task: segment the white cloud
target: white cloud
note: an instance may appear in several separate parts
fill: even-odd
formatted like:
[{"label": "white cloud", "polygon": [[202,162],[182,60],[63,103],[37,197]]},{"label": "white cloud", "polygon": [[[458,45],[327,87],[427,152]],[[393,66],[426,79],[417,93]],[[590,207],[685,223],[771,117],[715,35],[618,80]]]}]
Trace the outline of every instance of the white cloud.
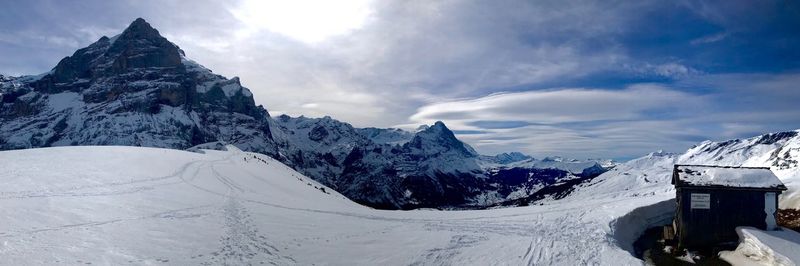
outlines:
[{"label": "white cloud", "polygon": [[[609,156],[624,156],[632,153],[641,154],[657,149],[673,147],[676,135],[690,135],[694,129],[680,125],[705,109],[709,99],[703,96],[691,94],[652,84],[638,84],[621,90],[573,88],[495,94],[483,97],[435,103],[421,107],[410,119],[412,123],[429,124],[437,120],[442,120],[455,130],[480,130],[486,134],[467,134],[458,136],[473,145],[481,152],[490,153],[512,150],[519,150],[537,155],[555,154],[584,157]],[[520,121],[528,123],[508,128],[484,128],[479,124],[486,121]],[[689,141],[683,140],[679,144],[686,145]]]},{"label": "white cloud", "polygon": [[696,45],[706,44],[721,41],[729,36],[731,34],[728,32],[719,32],[721,33],[717,33],[710,35],[704,36],[690,41],[691,44]]},{"label": "white cloud", "polygon": [[686,78],[690,76],[702,74],[702,72],[693,68],[677,62],[671,62],[660,64],[653,64],[646,62],[642,63],[636,63],[633,65],[626,65],[625,69],[630,72],[643,76],[653,76],[676,79]]},{"label": "white cloud", "polygon": [[[513,150],[521,151],[540,156],[555,154],[574,157],[628,157],[662,149],[678,153],[705,139],[721,140],[745,137],[800,128],[800,109],[796,108],[800,98],[797,86],[800,82],[800,73],[778,74],[736,74],[696,75],[671,85],[641,84],[629,86],[624,89],[598,89],[570,88],[494,94],[481,97],[436,102],[421,107],[409,119],[410,125],[442,120],[455,131],[462,130],[480,131],[484,134],[464,134],[457,136],[473,145],[481,152],[489,154]],[[688,93],[681,88],[703,88],[702,93]],[[512,126],[494,126],[504,121]]]},{"label": "white cloud", "polygon": [[[131,2],[125,5],[88,5],[102,7],[107,11],[79,10],[84,13],[108,14],[101,17],[87,18],[67,16],[77,10],[55,10],[47,17],[59,17],[82,29],[82,35],[97,35],[117,26],[119,31],[136,17],[143,17],[186,52],[187,56],[223,75],[241,77],[242,83],[253,91],[257,103],[263,104],[270,110],[281,110],[288,114],[330,115],[358,126],[389,126],[406,122],[419,106],[431,101],[479,95],[514,86],[550,83],[582,77],[601,71],[620,68],[622,62],[629,60],[611,38],[629,24],[628,17],[617,15],[646,5],[641,3],[624,5],[601,2],[586,2],[579,5],[555,5],[543,2],[506,2],[500,3],[448,1],[348,1],[346,5],[339,1],[322,1],[303,8],[298,1],[285,7],[270,5],[276,2],[248,1],[229,3],[206,1],[201,3],[165,2],[155,5],[146,1]],[[303,108],[309,102],[319,103],[317,108]],[[324,38],[312,40],[306,33]]]},{"label": "white cloud", "polygon": [[247,26],[237,30],[237,37],[245,37],[263,29],[284,35],[308,43],[316,43],[335,35],[340,35],[359,28],[365,23],[372,12],[369,1],[363,0],[330,1],[310,0],[295,0],[291,1],[271,0],[246,0],[230,10],[233,15]]},{"label": "white cloud", "polygon": [[[270,8],[250,0],[230,2],[206,1],[147,1],[115,2],[99,1],[78,6],[36,2],[23,14],[36,13],[29,27],[14,27],[0,34],[0,41],[11,45],[0,46],[0,53],[11,59],[0,61],[0,73],[39,73],[49,70],[57,61],[102,36],[119,32],[136,17],[142,17],[186,51],[187,56],[227,77],[237,76],[254,92],[256,103],[264,105],[273,114],[331,116],[354,125],[385,127],[399,125],[409,128],[442,119],[455,129],[484,131],[489,133],[459,135],[485,152],[521,149],[536,154],[557,153],[584,156],[628,156],[689,145],[701,136],[739,137],[751,131],[780,130],[799,125],[797,110],[799,74],[707,74],[692,67],[691,61],[662,54],[633,57],[639,47],[625,42],[641,23],[647,23],[647,14],[675,6],[655,1],[624,2],[580,1],[569,4],[544,1],[360,1],[351,7],[339,1],[314,2],[330,7],[306,9],[302,7]],[[735,22],[721,20],[738,13],[701,4],[683,4],[704,17],[725,26]],[[607,85],[623,78],[664,77],[672,81],[665,84]],[[478,128],[474,121],[511,120],[524,127]],[[722,32],[694,40],[696,44],[721,41],[737,30],[724,26]],[[571,84],[593,84],[595,77],[610,79],[597,81],[598,88],[557,88]],[[0,19],[9,26],[27,18],[12,14]],[[29,37],[16,38],[20,33],[33,32]],[[50,40],[35,36],[54,36]],[[337,17],[355,12],[355,16]]]},{"label": "white cloud", "polygon": [[511,93],[499,93],[475,99],[454,101],[431,104],[423,107],[409,118],[413,121],[427,123],[440,117],[465,116],[475,120],[518,120],[541,124],[546,124],[608,120],[625,120],[638,119],[648,116],[645,112],[667,108],[680,113],[680,106],[693,105],[698,105],[696,96],[681,92],[670,90],[657,85],[649,84],[631,86],[623,90],[589,89],[572,88]]}]

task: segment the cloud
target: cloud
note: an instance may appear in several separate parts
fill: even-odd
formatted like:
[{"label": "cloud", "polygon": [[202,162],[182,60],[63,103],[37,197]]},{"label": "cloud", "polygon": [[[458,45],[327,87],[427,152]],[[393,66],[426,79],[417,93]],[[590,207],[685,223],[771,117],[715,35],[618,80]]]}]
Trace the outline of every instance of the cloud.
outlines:
[{"label": "cloud", "polygon": [[[264,103],[267,108],[295,115],[303,114],[313,116],[330,115],[358,126],[389,126],[403,123],[420,105],[441,99],[478,95],[506,87],[544,83],[572,77],[582,77],[607,69],[620,58],[614,45],[583,47],[584,39],[603,39],[604,34],[616,32],[625,19],[613,15],[585,16],[594,8],[606,8],[597,2],[587,6],[551,6],[520,2],[511,2],[499,4],[459,2],[430,2],[426,1],[392,2],[375,1],[370,8],[372,12],[368,23],[342,34],[309,44],[287,35],[268,30],[254,30],[236,14],[243,5],[234,4],[229,7],[231,20],[221,19],[233,27],[228,32],[176,31],[167,35],[186,51],[188,56],[220,73],[240,76],[244,85],[254,92],[257,102]],[[544,8],[556,8],[562,15],[556,16]],[[314,109],[303,107],[308,102],[318,103]],[[551,38],[564,39],[555,43]],[[248,30],[247,34],[240,34],[240,30]],[[544,27],[541,23],[556,25]]]},{"label": "cloud", "polygon": [[691,67],[676,63],[666,63],[657,65],[646,64],[639,70],[643,73],[648,73],[664,77],[671,78],[682,78],[691,75],[695,75],[701,72]]},{"label": "cloud", "polygon": [[691,40],[690,43],[694,45],[698,45],[712,43],[721,41],[729,36],[731,34],[728,32],[719,32],[721,33],[717,33],[710,35],[705,36],[695,39]]},{"label": "cloud", "polygon": [[[476,131],[483,134],[458,135],[482,151],[490,153],[513,149],[539,155],[554,154],[577,156],[600,156],[604,154],[619,156],[633,152],[649,151],[666,142],[674,142],[670,135],[687,134],[687,130],[678,128],[676,121],[689,119],[707,106],[707,97],[652,84],[636,84],[623,89],[603,89],[569,88],[494,94],[482,97],[434,103],[422,107],[408,119],[416,123],[427,124],[437,120],[444,120],[455,132]],[[659,117],[658,113],[665,113],[669,116]]]},{"label": "cloud", "polygon": [[308,0],[286,1],[264,0],[245,0],[229,10],[233,16],[245,24],[245,28],[237,30],[237,36],[242,37],[252,34],[254,31],[267,30],[287,36],[308,43],[316,43],[335,35],[340,35],[359,28],[366,22],[372,11],[369,7],[369,1],[363,0],[331,1],[318,1]]},{"label": "cloud", "polygon": [[411,121],[424,122],[429,122],[442,115],[452,117],[457,115],[474,119],[473,124],[479,121],[492,120],[500,117],[513,121],[525,121],[531,123],[548,124],[593,121],[630,120],[643,118],[646,112],[667,108],[674,112],[680,113],[682,106],[694,106],[699,105],[695,99],[699,97],[678,91],[670,90],[654,84],[643,84],[633,86],[619,90],[569,88],[564,89],[544,90],[510,93],[499,93],[474,99],[460,100],[430,104],[418,109],[417,113],[410,117]]},{"label": "cloud", "polygon": [[531,123],[526,121],[516,121],[512,120],[508,121],[502,120],[480,120],[476,121],[468,122],[468,125],[473,126],[480,128],[487,129],[501,129],[516,128],[531,125]]},{"label": "cloud", "polygon": [[[360,126],[416,128],[418,124],[444,120],[459,133],[482,152],[522,149],[531,153],[631,157],[660,148],[679,151],[701,137],[733,137],[797,127],[797,73],[800,66],[796,29],[800,24],[797,5],[766,3],[755,9],[749,1],[648,1],[626,2],[580,0],[567,3],[556,1],[355,1],[355,8],[341,2],[304,2],[308,7],[268,8],[271,2],[241,1],[87,1],[76,4],[42,0],[5,6],[9,10],[0,19],[0,65],[0,73],[33,74],[48,71],[62,58],[102,36],[118,33],[136,17],[143,17],[186,52],[187,56],[225,76],[238,76],[270,113],[319,117],[327,115]],[[351,11],[361,15],[343,19],[335,17]]]},{"label": "cloud", "polygon": [[[604,157],[627,158],[661,149],[679,152],[705,139],[720,140],[745,137],[800,128],[800,109],[795,108],[800,99],[800,92],[795,88],[800,82],[800,74],[794,73],[776,74],[725,74],[693,76],[671,85],[637,84],[620,89],[582,88],[568,88],[493,94],[481,97],[444,101],[425,105],[409,118],[413,123],[427,123],[441,119],[456,132],[480,130],[481,134],[458,134],[461,138],[485,153],[496,153],[513,150],[544,156],[554,154],[573,157]],[[699,87],[705,90],[694,92],[684,90]]]}]

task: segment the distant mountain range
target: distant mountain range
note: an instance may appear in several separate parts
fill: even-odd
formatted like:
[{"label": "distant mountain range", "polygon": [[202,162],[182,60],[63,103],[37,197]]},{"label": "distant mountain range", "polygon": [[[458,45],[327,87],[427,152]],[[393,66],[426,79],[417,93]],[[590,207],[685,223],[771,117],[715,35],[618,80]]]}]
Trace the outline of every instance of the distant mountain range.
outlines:
[{"label": "distant mountain range", "polygon": [[266,154],[358,202],[372,207],[388,209],[432,208],[482,208],[500,205],[523,204],[569,196],[577,187],[598,186],[593,191],[602,191],[605,185],[609,193],[624,193],[624,187],[653,185],[660,190],[667,181],[659,174],[670,170],[673,163],[690,163],[770,166],[782,176],[795,177],[800,155],[797,131],[769,134],[749,139],[720,142],[703,142],[682,155],[656,153],[619,165],[609,160],[576,160],[554,157],[538,159],[516,152],[488,156],[478,154],[473,148],[457,139],[451,130],[442,122],[420,127],[415,133],[398,129],[358,128],[329,117],[316,118],[280,116],[272,117],[264,107],[255,105],[252,93],[241,85],[238,77],[228,79],[187,58],[180,48],[163,37],[143,19],[137,19],[118,36],[105,37],[63,59],[50,71],[41,75],[16,77],[0,76],[0,150],[73,145],[119,145],[190,149],[195,146],[214,147],[213,143],[230,143],[243,150]]},{"label": "distant mountain range", "polygon": [[701,142],[683,153],[674,153],[656,152],[618,165],[613,169],[604,173],[588,182],[579,185],[569,197],[584,199],[588,198],[615,197],[635,197],[645,193],[656,194],[673,190],[671,182],[671,175],[675,164],[717,165],[728,166],[769,167],[789,189],[780,198],[780,208],[800,208],[800,130],[772,133],[743,139],[734,139],[720,142],[708,141]]},{"label": "distant mountain range", "polygon": [[264,107],[255,105],[252,93],[241,85],[238,77],[228,79],[187,58],[180,48],[163,37],[143,19],[137,19],[120,34],[111,38],[105,37],[63,59],[49,72],[35,76],[9,77],[0,75],[0,150],[73,145],[124,145],[186,149],[215,142],[231,143],[243,150],[262,153],[275,158],[362,204],[385,209],[486,207],[531,196],[548,186],[564,180],[587,180],[614,166],[606,161],[580,161],[549,158],[538,160],[519,153],[486,156],[477,154],[473,148],[457,139],[442,121],[422,128],[416,133],[398,129],[358,128],[330,118],[272,117]]}]

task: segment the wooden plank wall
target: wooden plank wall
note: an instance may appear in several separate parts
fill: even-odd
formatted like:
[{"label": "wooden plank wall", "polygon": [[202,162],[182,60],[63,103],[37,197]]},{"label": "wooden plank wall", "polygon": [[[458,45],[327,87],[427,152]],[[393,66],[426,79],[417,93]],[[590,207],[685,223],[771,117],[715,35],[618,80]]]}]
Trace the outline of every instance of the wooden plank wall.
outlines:
[{"label": "wooden plank wall", "polygon": [[[728,242],[738,242],[738,237],[734,229],[738,226],[751,226],[763,229],[766,227],[764,207],[765,203],[764,195],[767,191],[735,190],[708,188],[699,188],[683,187],[676,190],[676,200],[679,204],[676,214],[677,223],[679,227],[677,231],[680,247],[705,247]],[[710,204],[710,209],[691,209],[691,193],[706,193],[711,195]]]}]

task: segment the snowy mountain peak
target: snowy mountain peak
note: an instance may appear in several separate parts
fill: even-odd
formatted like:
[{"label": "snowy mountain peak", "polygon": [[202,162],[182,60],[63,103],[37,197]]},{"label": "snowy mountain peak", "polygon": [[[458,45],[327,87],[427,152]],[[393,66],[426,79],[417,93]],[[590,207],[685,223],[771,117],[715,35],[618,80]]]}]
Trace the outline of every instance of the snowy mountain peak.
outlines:
[{"label": "snowy mountain peak", "polygon": [[511,152],[509,153],[502,153],[495,155],[493,159],[497,163],[502,164],[506,164],[510,163],[523,161],[533,159],[533,157],[524,154],[519,152]]},{"label": "snowy mountain peak", "polygon": [[110,39],[105,37],[86,47],[78,50],[71,56],[66,57],[59,62],[53,70],[52,77],[46,80],[42,86],[50,86],[49,81],[56,83],[74,83],[78,81],[112,76],[133,71],[137,69],[154,67],[163,68],[182,68],[181,57],[184,53],[177,46],[161,36],[159,32],[142,19],[137,19],[120,34]]},{"label": "snowy mountain peak", "polygon": [[[141,61],[125,62],[129,64],[134,63],[133,67],[139,66],[144,67],[148,66],[153,67],[175,67],[180,65],[180,56],[184,54],[177,46],[161,36],[159,32],[143,19],[138,18],[125,29],[119,36],[115,37],[109,52],[113,54],[121,51],[122,58],[128,59],[132,59],[136,57],[149,57]],[[142,65],[135,65],[137,63]]]},{"label": "snowy mountain peak", "polygon": [[437,121],[434,125],[416,133],[414,137],[407,145],[412,148],[423,150],[427,154],[434,154],[452,151],[467,157],[478,157],[477,153],[473,148],[457,139],[452,131],[441,121]]},{"label": "snowy mountain peak", "polygon": [[159,32],[143,19],[137,19],[121,33],[111,38],[102,38],[64,58],[49,72],[42,75],[15,79],[9,82],[0,82],[1,103],[0,114],[0,149],[6,149],[74,145],[121,145],[163,147],[184,149],[198,144],[216,141],[225,141],[246,150],[273,155],[277,153],[270,126],[269,115],[265,109],[255,105],[251,92],[240,85],[239,78],[227,79],[186,58],[178,46],[161,36]]},{"label": "snowy mountain peak", "polygon": [[665,152],[662,150],[657,150],[659,151],[649,153],[646,157],[661,157],[672,156],[676,154],[674,153]]},{"label": "snowy mountain peak", "polygon": [[776,133],[772,133],[766,134],[761,136],[756,143],[759,144],[770,145],[775,143],[793,138],[797,136],[799,130],[793,130],[795,131],[780,132]]},{"label": "snowy mountain peak", "polygon": [[420,132],[419,133],[425,134],[429,134],[440,135],[443,137],[450,138],[451,135],[454,139],[455,137],[454,135],[444,123],[440,121],[436,121],[433,125],[428,127]]},{"label": "snowy mountain peak", "polygon": [[121,37],[125,39],[148,39],[163,38],[158,31],[142,18],[136,18],[123,32]]},{"label": "snowy mountain peak", "polygon": [[561,162],[565,160],[562,157],[558,156],[548,156],[544,158],[540,161],[547,162]]},{"label": "snowy mountain peak", "polygon": [[406,131],[401,129],[393,128],[379,128],[370,127],[366,128],[362,128],[358,129],[360,133],[376,143],[383,144],[401,145],[408,142],[414,137],[414,133]]}]

